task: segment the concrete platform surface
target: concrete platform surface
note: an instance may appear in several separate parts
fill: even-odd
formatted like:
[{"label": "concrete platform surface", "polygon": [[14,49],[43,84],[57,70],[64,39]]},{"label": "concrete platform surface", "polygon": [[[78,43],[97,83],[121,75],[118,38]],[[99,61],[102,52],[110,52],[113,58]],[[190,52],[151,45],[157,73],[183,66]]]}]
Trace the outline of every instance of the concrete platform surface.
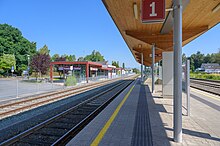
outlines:
[{"label": "concrete platform surface", "polygon": [[[191,103],[191,117],[186,116],[185,95],[183,94],[183,143],[177,143],[173,142],[173,98],[162,98],[161,85],[155,85],[155,93],[150,93],[151,84],[148,79],[145,85],[141,85],[139,81],[137,81],[131,85],[112,102],[77,135],[66,145],[70,146],[74,145],[81,146],[97,145],[104,146],[152,146],[150,145],[159,146],[220,146],[220,112],[220,97],[196,90],[192,88]],[[117,108],[121,106],[121,108]]]}]

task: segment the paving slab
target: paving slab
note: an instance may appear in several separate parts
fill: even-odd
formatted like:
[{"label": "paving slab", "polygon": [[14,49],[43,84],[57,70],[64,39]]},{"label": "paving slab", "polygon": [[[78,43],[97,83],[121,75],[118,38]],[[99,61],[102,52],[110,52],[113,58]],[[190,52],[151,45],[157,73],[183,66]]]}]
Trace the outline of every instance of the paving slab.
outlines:
[{"label": "paving slab", "polygon": [[[146,146],[150,145],[159,146],[220,146],[220,117],[219,119],[220,111],[220,97],[197,90],[191,88],[191,115],[186,117],[186,98],[183,92],[183,139],[182,143],[177,143],[173,141],[173,98],[163,98],[161,90],[162,90],[161,85],[155,85],[155,91],[152,95],[151,90],[151,84],[148,79],[143,86],[137,82],[135,83],[135,87],[115,118],[99,143],[100,146],[127,146],[131,145]],[[111,103],[78,134],[66,145],[89,146],[97,136],[114,112],[117,107],[122,101],[133,85],[131,85],[124,91]],[[142,106],[146,107],[139,109]],[[149,123],[150,127],[147,126]]]},{"label": "paving slab", "polygon": [[[183,145],[184,146],[189,146],[193,145],[198,146],[220,146],[220,116],[219,118],[220,112],[220,97],[215,95],[211,94],[192,88],[191,89],[191,95],[190,102],[191,100],[190,108],[191,106],[190,116],[186,116],[186,96],[184,93],[182,94],[183,100],[182,99],[183,107],[182,109],[183,113],[183,139],[182,143],[175,143],[173,140],[173,98],[163,98],[161,94],[162,94],[162,85],[155,85],[155,93],[151,94],[151,93],[148,94],[148,100],[151,123],[154,123],[152,129],[152,133],[153,137],[154,145],[160,145],[163,143],[154,142],[158,139],[156,135],[160,134],[161,129],[156,126],[162,123],[166,131],[166,136],[169,141],[170,145],[175,146]],[[150,91],[151,85],[150,81],[147,81],[146,84]],[[157,116],[158,120],[155,119]]]}]

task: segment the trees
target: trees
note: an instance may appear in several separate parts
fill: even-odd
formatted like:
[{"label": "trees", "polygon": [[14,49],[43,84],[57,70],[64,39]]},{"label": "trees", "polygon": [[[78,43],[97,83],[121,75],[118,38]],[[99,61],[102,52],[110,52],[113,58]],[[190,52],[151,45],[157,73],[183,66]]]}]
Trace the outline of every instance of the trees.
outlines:
[{"label": "trees", "polygon": [[16,70],[19,75],[20,73],[21,75],[22,71],[21,67],[28,64],[27,55],[34,56],[32,55],[36,54],[36,44],[37,43],[28,41],[27,39],[23,37],[21,31],[18,29],[11,26],[7,24],[0,24],[0,53],[1,57],[3,54],[14,54],[16,61],[16,66],[17,70]]},{"label": "trees", "polygon": [[92,54],[86,56],[84,59],[86,61],[100,62],[101,62],[105,61],[104,56],[103,57],[99,51],[97,51],[93,50],[92,53]]},{"label": "trees", "polygon": [[51,59],[53,61],[57,61],[58,58],[60,58],[59,54],[54,54]]},{"label": "trees", "polygon": [[11,54],[2,54],[4,55],[0,57],[0,72],[2,73],[7,72],[8,74],[8,72],[12,67],[13,66],[15,71],[16,67],[16,63],[15,56]]},{"label": "trees", "polygon": [[39,73],[40,77],[42,77],[40,76],[46,74],[49,68],[50,64],[50,56],[47,54],[43,54],[37,53],[39,54],[34,55],[31,62],[31,66],[33,70],[37,73]]},{"label": "trees", "polygon": [[115,68],[119,68],[119,62],[113,61],[112,60],[112,65],[115,66],[117,67]]},{"label": "trees", "polygon": [[140,74],[140,70],[136,68],[134,68],[132,69],[134,73],[139,74]]},{"label": "trees", "polygon": [[125,63],[123,63],[122,66],[123,69],[125,69]]},{"label": "trees", "polygon": [[182,56],[182,63],[184,64],[186,62],[187,58],[185,53],[183,53]]},{"label": "trees", "polygon": [[202,53],[198,51],[196,54],[193,54],[189,57],[190,61],[190,68],[193,72],[196,69],[201,67],[202,63],[216,63],[220,64],[220,50],[218,53],[206,54],[208,55],[200,54]]},{"label": "trees", "polygon": [[76,61],[76,59],[75,55],[67,55],[65,54],[61,56],[64,58],[66,58],[66,61],[72,61],[70,62],[75,61]]},{"label": "trees", "polygon": [[85,61],[83,57],[79,57],[78,60],[79,61]]},{"label": "trees", "polygon": [[50,50],[49,50],[47,45],[45,45],[41,48],[40,48],[38,52],[40,53],[38,54],[44,54],[49,55],[50,54]]},{"label": "trees", "polygon": [[68,57],[67,55],[67,60],[70,61],[76,61],[76,56],[74,55],[69,55]]}]

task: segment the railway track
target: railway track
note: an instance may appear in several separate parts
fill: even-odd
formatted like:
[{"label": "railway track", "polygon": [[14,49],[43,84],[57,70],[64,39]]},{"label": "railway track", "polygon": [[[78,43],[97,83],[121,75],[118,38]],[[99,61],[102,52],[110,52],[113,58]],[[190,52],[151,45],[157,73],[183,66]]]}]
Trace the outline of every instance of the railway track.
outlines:
[{"label": "railway track", "polygon": [[104,85],[115,82],[116,81],[120,79],[115,79],[113,80],[108,80],[110,81],[96,83],[83,86],[75,87],[76,88],[67,89],[59,91],[41,95],[27,98],[10,102],[5,104],[0,105],[0,119],[1,119],[23,112],[36,108],[43,105],[51,103],[56,101],[61,100],[74,95],[79,94],[92,89],[103,86]]},{"label": "railway track", "polygon": [[107,89],[105,89],[98,94],[94,95],[88,99],[77,105],[39,124],[17,135],[15,135],[11,138],[1,143],[0,145],[23,145],[21,146],[30,145],[41,145],[39,146],[46,145],[64,145],[71,139],[83,128],[99,113],[116,97],[126,88],[134,81],[132,80],[123,80],[125,81],[119,82],[115,86],[115,84]]},{"label": "railway track", "polygon": [[190,86],[197,89],[208,92],[213,94],[218,95],[220,96],[220,81],[205,80],[203,79],[192,79],[191,77],[190,82]]}]

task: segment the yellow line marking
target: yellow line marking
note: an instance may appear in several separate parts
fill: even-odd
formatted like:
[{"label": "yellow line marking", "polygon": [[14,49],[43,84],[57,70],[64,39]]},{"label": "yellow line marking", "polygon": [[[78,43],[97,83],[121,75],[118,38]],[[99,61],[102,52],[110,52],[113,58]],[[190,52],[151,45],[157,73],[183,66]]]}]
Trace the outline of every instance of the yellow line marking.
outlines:
[{"label": "yellow line marking", "polygon": [[112,115],[106,123],[95,139],[93,141],[91,145],[89,146],[98,146],[98,145],[102,139],[109,128],[114,120],[118,114],[121,108],[129,96],[135,85],[132,86],[132,87],[121,102],[117,107],[113,114]]},{"label": "yellow line marking", "polygon": [[[203,95],[210,98],[220,101],[220,98],[216,97],[213,97],[216,95],[212,95],[211,97],[211,95],[206,93],[203,91],[196,89],[192,88],[189,90],[193,90],[192,91],[197,93],[198,94]],[[202,93],[201,94],[201,92],[202,92]]]}]

